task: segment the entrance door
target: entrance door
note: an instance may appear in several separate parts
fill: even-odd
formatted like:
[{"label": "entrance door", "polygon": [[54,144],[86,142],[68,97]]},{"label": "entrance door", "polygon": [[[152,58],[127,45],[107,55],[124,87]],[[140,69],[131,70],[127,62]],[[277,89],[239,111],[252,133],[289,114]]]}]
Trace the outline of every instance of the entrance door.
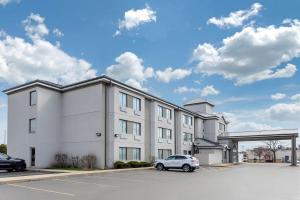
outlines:
[{"label": "entrance door", "polygon": [[35,166],[35,147],[31,147],[30,150],[30,162],[31,160],[30,166],[33,167]]}]

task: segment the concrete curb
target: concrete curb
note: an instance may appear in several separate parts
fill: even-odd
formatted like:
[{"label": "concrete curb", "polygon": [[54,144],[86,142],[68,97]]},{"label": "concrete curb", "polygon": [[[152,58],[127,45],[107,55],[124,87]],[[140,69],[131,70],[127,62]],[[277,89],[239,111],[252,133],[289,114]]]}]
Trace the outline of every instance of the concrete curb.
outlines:
[{"label": "concrete curb", "polygon": [[83,175],[89,175],[105,173],[119,172],[132,171],[144,170],[155,169],[152,167],[145,167],[141,168],[137,168],[119,169],[103,170],[83,171],[79,171],[61,170],[35,169],[30,171],[50,172],[54,173],[56,174],[46,174],[40,175],[24,176],[14,177],[0,178],[0,184],[9,184],[22,182],[33,181],[43,180],[48,179],[52,179],[61,177],[65,177]]}]

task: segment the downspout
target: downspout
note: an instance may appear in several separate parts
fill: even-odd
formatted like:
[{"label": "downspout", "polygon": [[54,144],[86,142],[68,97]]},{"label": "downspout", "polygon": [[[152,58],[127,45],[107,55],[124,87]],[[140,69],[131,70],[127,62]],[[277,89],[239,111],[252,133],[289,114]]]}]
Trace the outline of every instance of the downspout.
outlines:
[{"label": "downspout", "polygon": [[108,131],[107,124],[107,118],[106,120],[107,116],[107,85],[106,83],[104,88],[105,92],[104,90],[105,96],[105,106],[104,110],[105,118],[104,116],[105,130],[105,136],[104,151],[105,158],[104,161],[104,167],[106,170],[107,166],[107,160],[106,162],[107,158],[107,129]]}]

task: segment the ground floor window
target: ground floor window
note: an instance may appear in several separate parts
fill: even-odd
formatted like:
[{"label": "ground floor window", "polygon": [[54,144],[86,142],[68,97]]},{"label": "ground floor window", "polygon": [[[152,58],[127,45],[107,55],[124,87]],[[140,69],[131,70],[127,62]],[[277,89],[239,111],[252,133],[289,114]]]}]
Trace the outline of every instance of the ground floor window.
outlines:
[{"label": "ground floor window", "polygon": [[192,155],[192,154],[191,150],[187,151],[189,150],[183,150],[183,154],[186,155]]},{"label": "ground floor window", "polygon": [[168,157],[172,154],[172,150],[170,149],[158,149],[158,158],[160,159],[164,159]]},{"label": "ground floor window", "polygon": [[119,147],[119,160],[141,160],[141,150],[140,148],[124,147]]},{"label": "ground floor window", "polygon": [[35,152],[36,154],[35,149],[34,147],[31,147],[30,150],[31,159],[30,157],[31,161],[30,165],[33,167],[35,166]]}]

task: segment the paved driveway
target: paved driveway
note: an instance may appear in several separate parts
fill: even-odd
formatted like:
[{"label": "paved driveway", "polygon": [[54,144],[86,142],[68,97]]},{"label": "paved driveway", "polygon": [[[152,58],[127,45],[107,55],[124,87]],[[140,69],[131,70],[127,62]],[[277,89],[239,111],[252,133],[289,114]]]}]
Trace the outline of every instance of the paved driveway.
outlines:
[{"label": "paved driveway", "polygon": [[216,168],[203,168],[193,173],[185,173],[178,171],[164,171],[148,170],[106,173],[94,175],[85,175],[30,182],[12,184],[0,185],[0,200],[13,199],[29,199],[33,200],[74,199],[79,200],[83,199],[88,200],[116,200],[120,199],[125,200],[142,200],[164,199],[177,200],[199,199],[206,200],[256,200],[260,199],[265,200],[300,200],[300,167],[290,167],[286,165],[276,164],[246,164],[232,167]]}]

